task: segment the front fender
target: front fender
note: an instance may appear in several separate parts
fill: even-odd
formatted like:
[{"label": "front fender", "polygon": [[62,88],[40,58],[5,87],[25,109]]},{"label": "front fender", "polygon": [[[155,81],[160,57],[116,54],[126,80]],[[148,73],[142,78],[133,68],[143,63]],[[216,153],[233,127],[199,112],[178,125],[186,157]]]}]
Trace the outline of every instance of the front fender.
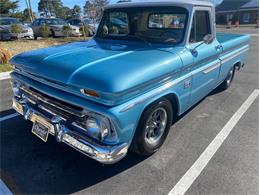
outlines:
[{"label": "front fender", "polygon": [[169,96],[170,95],[174,97],[176,102],[177,108],[173,108],[177,115],[179,115],[186,111],[189,107],[189,102],[190,88],[184,88],[184,82],[190,78],[181,78],[174,81],[169,82],[158,88],[150,91],[149,92],[131,100],[123,104],[109,109],[110,115],[114,116],[115,123],[118,125],[120,140],[127,142],[130,144],[132,140],[134,135],[141,116],[144,111],[149,105],[163,97]]}]

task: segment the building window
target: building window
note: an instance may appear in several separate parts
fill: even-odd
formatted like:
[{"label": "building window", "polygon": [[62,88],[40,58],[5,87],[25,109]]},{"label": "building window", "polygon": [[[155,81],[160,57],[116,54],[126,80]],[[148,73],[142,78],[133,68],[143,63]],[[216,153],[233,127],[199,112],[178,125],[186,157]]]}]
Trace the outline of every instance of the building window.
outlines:
[{"label": "building window", "polygon": [[226,19],[226,22],[233,21],[233,14],[227,14],[226,17],[227,21]]},{"label": "building window", "polygon": [[250,21],[250,13],[244,13],[243,16],[243,23],[249,23]]}]

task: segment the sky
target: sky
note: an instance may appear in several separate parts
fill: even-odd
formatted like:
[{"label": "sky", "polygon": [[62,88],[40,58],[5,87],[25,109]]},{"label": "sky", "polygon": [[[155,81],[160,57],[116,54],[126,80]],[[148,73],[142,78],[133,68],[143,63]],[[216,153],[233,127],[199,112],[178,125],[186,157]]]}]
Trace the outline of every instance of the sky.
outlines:
[{"label": "sky", "polygon": [[[66,6],[71,8],[76,4],[82,7],[85,5],[85,0],[62,0],[63,4],[63,6]],[[37,12],[38,10],[38,4],[39,0],[31,0],[31,5],[34,12]],[[21,11],[23,11],[26,7],[26,5],[25,0],[19,0],[19,8],[17,8]],[[116,2],[116,0],[110,0],[111,3]]]},{"label": "sky", "polygon": [[[78,5],[82,7],[85,5],[85,0],[62,0],[63,4],[63,6],[66,6],[71,8],[75,5],[77,4]],[[32,8],[34,12],[38,12],[38,4],[39,0],[31,0],[31,2]],[[22,11],[26,8],[26,5],[25,0],[19,0],[19,10]],[[205,1],[210,1],[216,4],[220,4],[223,0],[207,0]],[[111,2],[109,3],[114,3],[118,1],[119,0],[108,0]],[[141,1],[143,0],[138,0]]]}]

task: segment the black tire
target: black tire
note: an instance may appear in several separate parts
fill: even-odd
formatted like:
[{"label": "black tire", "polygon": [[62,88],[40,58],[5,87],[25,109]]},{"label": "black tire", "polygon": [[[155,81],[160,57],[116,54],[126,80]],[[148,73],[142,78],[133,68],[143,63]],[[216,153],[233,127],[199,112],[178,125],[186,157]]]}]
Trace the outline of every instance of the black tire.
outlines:
[{"label": "black tire", "polygon": [[[158,101],[149,106],[143,113],[141,117],[132,142],[131,149],[134,152],[141,156],[148,156],[153,154],[154,153],[161,147],[165,140],[167,136],[173,120],[173,112],[172,105],[170,101],[166,99],[162,99]],[[158,110],[164,113],[165,110],[167,114],[166,120],[165,127],[163,132],[156,142],[152,144],[147,141],[148,140],[147,135],[147,127],[148,121],[152,116],[152,114]],[[158,129],[159,128],[156,124],[156,128]],[[157,130],[153,130],[154,133]]]},{"label": "black tire", "polygon": [[38,37],[36,36],[34,36],[34,40],[37,40]]},{"label": "black tire", "polygon": [[53,38],[57,38],[56,37],[55,33],[53,29],[51,29],[51,35]]},{"label": "black tire", "polygon": [[224,90],[228,89],[231,85],[235,75],[235,67],[232,67],[229,72],[227,76],[224,81],[220,84],[219,88],[222,90]]}]

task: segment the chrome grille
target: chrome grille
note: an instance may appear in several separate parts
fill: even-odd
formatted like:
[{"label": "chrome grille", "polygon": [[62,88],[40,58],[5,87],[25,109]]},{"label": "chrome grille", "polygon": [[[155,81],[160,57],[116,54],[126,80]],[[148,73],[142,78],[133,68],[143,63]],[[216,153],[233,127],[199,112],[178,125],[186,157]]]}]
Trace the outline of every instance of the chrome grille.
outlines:
[{"label": "chrome grille", "polygon": [[85,113],[83,113],[83,108],[57,99],[44,94],[34,88],[23,86],[20,87],[21,92],[28,100],[28,101],[39,109],[43,110],[50,113],[59,115],[68,120],[84,121],[85,117]]}]

